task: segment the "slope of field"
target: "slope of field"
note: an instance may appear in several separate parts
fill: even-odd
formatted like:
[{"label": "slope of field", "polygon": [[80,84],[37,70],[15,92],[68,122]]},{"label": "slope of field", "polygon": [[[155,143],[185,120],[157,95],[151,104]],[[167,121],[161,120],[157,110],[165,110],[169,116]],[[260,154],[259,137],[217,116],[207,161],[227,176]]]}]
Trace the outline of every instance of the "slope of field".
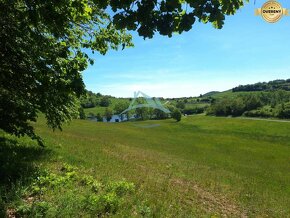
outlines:
[{"label": "slope of field", "polygon": [[87,173],[102,181],[126,179],[136,184],[136,192],[127,205],[118,212],[116,216],[137,216],[135,205],[145,205],[151,216],[160,217],[185,217],[205,215],[224,215],[232,217],[253,216],[287,217],[290,213],[290,123],[281,123],[261,121],[197,116],[188,117],[177,123],[172,120],[118,123],[99,123],[87,121],[76,120],[64,128],[63,132],[58,131],[54,132],[46,128],[44,120],[40,119],[36,126],[37,131],[45,140],[47,144],[54,151],[54,157],[47,165],[56,165],[60,160],[79,167],[83,167]]},{"label": "slope of field", "polygon": [[251,91],[245,92],[247,91],[243,92],[232,92],[232,90],[229,90],[225,91],[216,93],[212,93],[212,94],[205,96],[207,97],[211,97],[216,99],[223,98],[234,98],[240,95],[249,95],[255,93],[259,93],[259,91],[255,91],[249,92]]}]

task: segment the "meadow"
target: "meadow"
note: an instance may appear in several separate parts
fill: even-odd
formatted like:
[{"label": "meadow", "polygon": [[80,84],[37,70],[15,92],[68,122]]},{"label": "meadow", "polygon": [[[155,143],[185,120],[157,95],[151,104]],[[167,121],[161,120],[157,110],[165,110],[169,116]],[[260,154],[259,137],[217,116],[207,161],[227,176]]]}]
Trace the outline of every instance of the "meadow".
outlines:
[{"label": "meadow", "polygon": [[[99,123],[83,120],[76,120],[64,127],[63,131],[52,131],[46,127],[44,119],[40,118],[35,127],[39,135],[43,137],[47,145],[48,156],[43,158],[28,159],[39,168],[45,168],[54,172],[65,164],[77,169],[80,175],[89,177],[103,184],[109,184],[113,181],[125,181],[134,186],[134,191],[121,199],[123,203],[118,206],[118,210],[107,210],[104,216],[111,215],[117,217],[212,217],[219,217],[223,216],[234,217],[290,217],[290,122],[272,122],[260,120],[250,120],[213,117],[198,115],[185,117],[179,123],[172,120],[116,123]],[[57,211],[52,209],[48,214],[58,213],[59,216],[87,216],[88,207],[79,207],[89,192],[86,188],[80,188],[79,181],[69,186],[63,186],[61,190],[48,191],[41,195],[41,200],[52,204],[58,203],[62,209]],[[11,198],[10,207],[17,206],[21,200],[16,198]],[[33,143],[23,140],[18,146],[24,143]],[[82,200],[76,201],[79,195]],[[34,147],[37,151],[42,149]]]}]

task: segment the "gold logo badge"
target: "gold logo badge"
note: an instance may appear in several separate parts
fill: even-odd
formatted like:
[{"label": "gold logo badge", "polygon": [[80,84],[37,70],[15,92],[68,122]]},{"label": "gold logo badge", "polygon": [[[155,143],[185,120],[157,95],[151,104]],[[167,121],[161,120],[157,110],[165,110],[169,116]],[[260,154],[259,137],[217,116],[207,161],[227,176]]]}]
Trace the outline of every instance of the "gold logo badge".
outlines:
[{"label": "gold logo badge", "polygon": [[262,8],[256,9],[255,14],[257,15],[261,15],[264,20],[270,23],[274,23],[278,21],[282,18],[283,15],[288,15],[288,10],[284,8],[282,8],[282,5],[278,2],[274,0],[269,0],[263,4]]}]

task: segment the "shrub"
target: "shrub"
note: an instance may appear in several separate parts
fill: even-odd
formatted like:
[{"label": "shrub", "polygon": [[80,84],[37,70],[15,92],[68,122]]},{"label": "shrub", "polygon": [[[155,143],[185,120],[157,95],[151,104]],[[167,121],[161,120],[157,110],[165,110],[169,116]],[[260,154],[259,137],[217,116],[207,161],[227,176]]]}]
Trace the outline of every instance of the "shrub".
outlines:
[{"label": "shrub", "polygon": [[32,211],[31,205],[26,204],[22,204],[20,205],[16,208],[16,212],[15,212],[17,216],[21,217],[30,215]]},{"label": "shrub", "polygon": [[253,95],[247,95],[242,99],[244,99],[245,109],[248,111],[256,109],[262,106],[262,103],[260,99],[257,95],[251,94]]},{"label": "shrub", "polygon": [[244,113],[245,109],[245,105],[242,99],[240,98],[238,98],[232,101],[230,106],[231,110],[230,114],[234,116],[240,116]]},{"label": "shrub", "polygon": [[242,115],[249,117],[261,117],[265,118],[274,117],[275,115],[273,109],[270,107],[267,106],[256,110],[247,111]]},{"label": "shrub", "polygon": [[100,106],[103,107],[108,107],[110,105],[110,101],[109,97],[105,96],[101,99],[100,104]]},{"label": "shrub", "polygon": [[100,113],[98,113],[96,117],[97,119],[97,121],[102,122],[103,120],[103,119]]},{"label": "shrub", "polygon": [[290,118],[290,102],[287,102],[287,103],[279,105],[278,108],[278,114],[277,114],[279,118]]},{"label": "shrub", "polygon": [[197,114],[201,114],[205,112],[203,111],[205,111],[207,107],[194,107],[196,108],[191,108],[182,110],[183,113],[188,115]]},{"label": "shrub", "polygon": [[183,101],[179,101],[176,103],[176,107],[180,109],[184,109],[185,107],[185,103]]},{"label": "shrub", "polygon": [[231,115],[231,104],[230,100],[226,99],[221,99],[223,100],[216,101],[211,107],[209,111],[209,113],[210,113],[217,116],[226,116]]},{"label": "shrub", "polygon": [[155,118],[159,120],[168,118],[168,114],[158,109],[154,109],[153,112],[153,116],[154,114]]},{"label": "shrub", "polygon": [[15,214],[16,212],[16,216],[23,217],[44,217],[49,209],[53,206],[48,203],[49,202],[42,201],[38,201],[40,202],[35,202],[32,204],[27,204],[27,203],[19,205],[16,209]]},{"label": "shrub", "polygon": [[177,109],[175,109],[172,113],[171,115],[173,119],[175,119],[178,123],[180,121],[182,116],[181,112]]},{"label": "shrub", "polygon": [[[125,181],[110,182],[105,184],[102,184],[91,176],[86,174],[82,175],[78,173],[78,169],[65,163],[61,168],[53,173],[48,171],[41,172],[31,185],[28,186],[22,196],[24,200],[20,200],[17,207],[11,209],[16,217],[87,217],[104,217],[117,212],[119,208],[122,208],[125,202],[125,196],[135,190],[135,184]],[[0,197],[0,215],[5,214],[4,204]]]},{"label": "shrub", "polygon": [[91,195],[87,198],[84,200],[85,204],[85,208],[90,211],[100,216],[102,214],[115,213],[117,210],[120,204],[120,198],[115,194],[117,193],[110,192],[112,193],[108,193],[101,195]]},{"label": "shrub", "polygon": [[91,185],[91,190],[96,193],[100,191],[101,190],[103,186],[100,182],[94,181]]},{"label": "shrub", "polygon": [[120,181],[118,182],[110,183],[108,186],[108,191],[113,192],[115,192],[119,197],[123,196],[128,193],[130,193],[134,191],[135,187],[133,183],[131,183],[124,181]]},{"label": "shrub", "polygon": [[109,108],[106,108],[105,112],[104,116],[105,115],[107,121],[108,123],[111,119],[113,115],[113,111]]},{"label": "shrub", "polygon": [[141,216],[146,217],[150,216],[151,214],[151,210],[149,206],[145,205],[139,205],[137,208],[137,209]]}]

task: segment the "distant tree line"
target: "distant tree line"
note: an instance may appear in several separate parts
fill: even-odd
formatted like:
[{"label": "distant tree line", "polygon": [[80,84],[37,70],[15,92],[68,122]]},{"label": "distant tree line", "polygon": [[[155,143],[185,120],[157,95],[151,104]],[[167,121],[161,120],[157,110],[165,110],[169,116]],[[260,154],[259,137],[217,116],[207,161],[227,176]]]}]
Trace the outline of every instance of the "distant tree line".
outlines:
[{"label": "distant tree line", "polygon": [[183,112],[181,113],[188,115],[201,114],[205,112],[208,106],[198,107],[197,105],[196,107],[190,108],[186,108],[180,111]]},{"label": "distant tree line", "polygon": [[290,79],[286,79],[288,80],[276,80],[268,82],[261,82],[249,85],[241,85],[232,89],[233,92],[237,92],[254,91],[269,91],[281,89],[280,90],[290,91]]},{"label": "distant tree line", "polygon": [[[170,113],[166,113],[163,111],[159,109],[155,109],[150,107],[146,107],[136,108],[134,112],[136,119],[143,120],[147,120],[149,119],[154,120],[159,120],[171,118],[175,119],[176,121],[180,121],[182,115],[179,109],[173,105],[169,104],[165,106],[168,110],[169,108]],[[137,101],[138,104],[142,104],[146,103],[144,98],[138,98]]]},{"label": "distant tree line", "polygon": [[[133,118],[136,120],[159,120],[172,118],[176,120],[176,121],[180,121],[181,119],[182,114],[180,110],[180,109],[171,104],[166,105],[166,108],[172,113],[166,113],[162,110],[149,107],[142,107],[127,111],[127,112],[123,113],[129,106],[130,102],[130,98],[126,101],[124,100],[118,99],[114,106],[111,106],[111,102],[109,100],[109,104],[106,104],[104,113],[103,114],[97,113],[98,114],[90,113],[89,116],[91,118],[96,118],[98,122],[99,121],[103,121],[103,116],[109,122],[112,118],[114,114],[119,115],[120,119],[120,121],[124,121],[126,116],[128,119]],[[79,111],[81,115],[79,115],[81,119],[86,119],[86,115],[85,115],[83,107],[81,107]],[[136,103],[139,104],[146,104],[146,100],[143,98],[138,98]],[[101,99],[106,99],[110,100],[111,99],[106,96],[102,96]],[[100,104],[94,107],[104,105],[101,100]],[[95,99],[88,95],[89,97],[86,99]],[[92,96],[94,98],[96,94]],[[81,102],[84,103],[84,101]]]},{"label": "distant tree line", "polygon": [[290,118],[290,92],[282,90],[276,90],[278,91],[264,92],[255,93],[247,94],[242,94],[236,97],[232,98],[224,98],[216,100],[207,110],[207,114],[211,115],[222,116],[243,116],[241,115],[252,117],[269,117],[286,118]]},{"label": "distant tree line", "polygon": [[193,98],[189,99],[185,98],[179,99],[177,100],[175,106],[179,109],[182,114],[190,115],[197,114],[201,114],[205,112],[205,111],[209,105],[209,104],[214,102],[214,99],[211,97],[206,97],[204,98]]},{"label": "distant tree line", "polygon": [[86,91],[85,95],[81,96],[80,101],[82,107],[85,108],[92,108],[98,106],[104,107],[108,107],[109,106],[111,102],[110,101],[110,96],[104,96],[99,93],[96,94],[90,91]]}]

